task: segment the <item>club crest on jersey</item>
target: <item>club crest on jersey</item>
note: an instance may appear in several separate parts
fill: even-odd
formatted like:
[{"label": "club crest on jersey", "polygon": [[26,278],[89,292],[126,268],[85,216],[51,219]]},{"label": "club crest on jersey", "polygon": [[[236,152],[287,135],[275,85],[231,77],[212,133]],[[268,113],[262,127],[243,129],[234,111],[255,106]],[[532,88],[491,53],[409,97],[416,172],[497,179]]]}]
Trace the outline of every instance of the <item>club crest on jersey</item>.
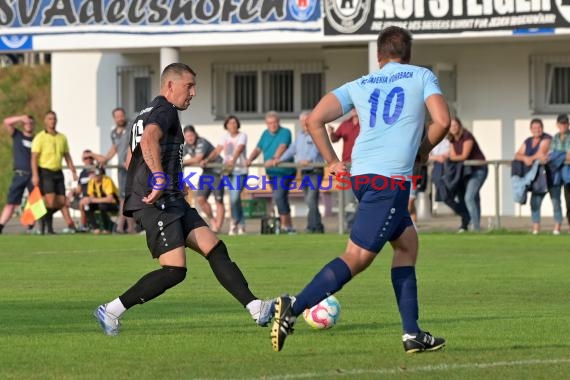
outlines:
[{"label": "club crest on jersey", "polygon": [[325,11],[327,19],[331,27],[342,33],[353,33],[363,26],[367,19],[371,6],[371,0],[325,0]]},{"label": "club crest on jersey", "polygon": [[309,20],[314,13],[317,8],[318,0],[288,0],[288,8],[291,16],[295,19],[299,21],[304,21]]}]

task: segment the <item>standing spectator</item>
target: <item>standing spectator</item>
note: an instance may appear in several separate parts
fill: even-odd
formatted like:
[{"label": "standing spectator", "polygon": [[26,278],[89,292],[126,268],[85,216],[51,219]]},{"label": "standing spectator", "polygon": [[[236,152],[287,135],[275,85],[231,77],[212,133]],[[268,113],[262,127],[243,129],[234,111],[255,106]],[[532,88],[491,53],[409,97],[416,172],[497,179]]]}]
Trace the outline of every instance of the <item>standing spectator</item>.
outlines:
[{"label": "standing spectator", "polygon": [[445,137],[440,143],[435,146],[429,155],[428,161],[432,163],[433,167],[431,173],[432,182],[435,187],[435,191],[434,202],[445,202],[445,186],[443,182],[443,177],[444,163],[449,159],[450,144],[449,140]]},{"label": "standing spectator", "polygon": [[[93,172],[93,176],[89,181],[87,187],[87,196],[83,197],[80,202],[80,207],[85,210],[90,228],[94,234],[107,233],[112,232],[113,223],[108,213],[116,213],[119,209],[119,192],[115,184],[110,177],[105,174],[104,169],[100,168],[96,168]],[[100,214],[100,224],[95,214],[98,210]]]},{"label": "standing spectator", "polygon": [[[445,339],[433,336],[420,328],[417,284],[415,267],[418,254],[418,237],[406,207],[409,196],[410,181],[401,186],[377,187],[378,183],[389,183],[394,176],[408,176],[412,174],[414,160],[418,154],[424,162],[432,148],[444,137],[449,125],[449,112],[435,76],[430,70],[409,64],[411,53],[411,33],[399,27],[388,27],[380,33],[377,42],[379,70],[344,84],[324,96],[311,113],[308,120],[309,131],[330,169],[332,175],[348,171],[346,164],[339,160],[328,138],[325,128],[326,123],[339,117],[352,107],[357,107],[365,127],[355,146],[350,174],[354,191],[359,200],[358,212],[344,253],[326,264],[296,297],[282,296],[276,299],[274,320],[271,333],[271,343],[275,351],[281,350],[287,337],[293,332],[296,319],[301,313],[337,291],[372,264],[386,243],[390,242],[394,250],[391,273],[392,284],[402,323],[402,343],[406,353],[434,351],[446,346]],[[421,139],[424,117],[426,107],[432,121],[425,138]],[[385,179],[375,183],[380,176]],[[281,278],[288,279],[284,273]]]},{"label": "standing spectator", "polygon": [[125,222],[127,226],[127,233],[136,233],[134,219],[124,216],[122,212],[125,196],[126,177],[127,173],[126,162],[131,132],[131,125],[126,116],[125,110],[119,106],[112,111],[112,115],[115,125],[111,133],[111,147],[105,155],[101,165],[103,166],[117,154],[118,160],[117,176],[120,200],[120,209],[116,229],[116,233],[124,233]]},{"label": "standing spectator", "polygon": [[[32,173],[31,170],[31,148],[34,135],[34,118],[29,115],[23,115],[19,116],[11,116],[4,119],[4,128],[12,138],[13,142],[13,175],[11,185],[8,191],[8,195],[6,204],[3,209],[0,218],[0,235],[5,225],[11,218],[15,210],[21,203],[24,192],[26,187],[30,193],[33,188],[31,180]],[[16,123],[22,123],[22,130],[15,127]],[[28,231],[32,231],[33,225],[28,226]]]},{"label": "standing spectator", "polygon": [[[519,148],[515,155],[515,159],[523,162],[526,167],[530,167],[537,159],[542,164],[546,163],[548,159],[548,153],[550,148],[552,137],[544,132],[543,120],[536,118],[531,120],[530,127],[531,137],[528,137]],[[547,193],[532,191],[530,200],[532,227],[532,233],[536,235],[540,232],[541,206],[544,197]],[[556,224],[554,229],[560,231],[560,226],[562,222],[562,215],[559,207],[555,212],[554,218]]]},{"label": "standing spectator", "polygon": [[[324,228],[319,210],[319,189],[323,178],[324,170],[322,166],[312,167],[308,164],[314,163],[323,164],[324,162],[323,158],[314,144],[311,136],[308,132],[308,127],[306,121],[310,112],[305,111],[300,114],[299,118],[299,122],[302,128],[297,135],[294,143],[290,145],[277,162],[283,162],[287,161],[294,156],[297,164],[303,165],[301,170],[304,198],[308,208],[308,220],[306,232],[311,233],[324,233]],[[308,179],[309,185],[306,184]]]},{"label": "standing spectator", "polygon": [[[360,125],[358,115],[356,108],[351,109],[349,117],[341,123],[336,132],[332,126],[328,126],[328,131],[330,139],[334,143],[343,140],[343,145],[341,158],[343,163],[350,164],[352,160],[352,151],[360,131]],[[345,213],[345,218],[347,230],[351,230],[355,214],[356,204],[356,199],[353,190],[350,189],[342,191],[342,196],[344,197]]]},{"label": "standing spectator", "polygon": [[[214,151],[214,147],[207,139],[199,137],[193,125],[189,125],[184,128],[184,138],[185,142],[183,150],[183,157],[189,156],[182,161],[185,166],[194,165],[198,165],[202,167],[203,171],[199,181],[199,185],[196,194],[196,200],[199,207],[206,215],[210,222],[210,227],[212,231],[216,233],[220,231],[224,222],[225,212],[225,208],[223,203],[224,191],[221,181],[222,167],[209,168],[205,166],[210,162],[208,156]],[[209,196],[213,191],[216,207],[216,214],[214,218],[212,209],[208,201]],[[217,156],[211,160],[218,164],[222,163],[221,157]]]},{"label": "standing spectator", "polygon": [[[456,194],[459,199],[459,203],[448,197],[447,204],[462,217],[462,225],[459,231],[462,232],[467,230],[466,217],[462,204],[466,207],[474,231],[480,231],[481,206],[480,199],[480,190],[486,180],[488,173],[488,169],[486,164],[466,166],[463,169],[465,174],[463,177],[461,186],[458,187],[458,193]],[[451,121],[449,133],[450,147],[449,160],[453,162],[463,162],[467,160],[485,160],[485,157],[473,135],[467,130],[463,126],[459,118],[453,117]]]},{"label": "standing spectator", "polygon": [[[32,180],[34,186],[39,186],[43,195],[47,210],[47,214],[41,219],[41,233],[54,234],[53,225],[53,214],[58,210],[65,206],[66,198],[64,175],[62,169],[62,159],[65,159],[66,163],[72,174],[74,182],[78,179],[75,167],[69,152],[69,148],[67,138],[61,133],[56,131],[57,119],[56,112],[49,110],[44,117],[44,130],[37,134],[32,141],[32,154],[31,158]],[[70,225],[69,228],[75,229],[75,225]]]},{"label": "standing spectator", "polygon": [[554,209],[555,220],[560,214],[560,221],[555,226],[552,234],[559,235],[560,231],[562,218],[561,201],[561,194],[562,186],[564,189],[564,195],[566,206],[566,217],[570,225],[570,179],[563,180],[561,170],[565,162],[570,160],[570,146],[569,125],[569,119],[567,114],[559,114],[556,122],[559,132],[554,135],[551,142],[549,158],[549,167],[552,178],[550,191]]},{"label": "standing spectator", "polygon": [[226,173],[229,173],[229,178],[231,186],[229,190],[232,220],[229,230],[229,235],[241,235],[245,234],[245,218],[241,201],[241,194],[243,190],[248,171],[246,164],[247,136],[245,133],[239,131],[241,125],[239,120],[236,116],[230,115],[224,120],[224,129],[228,131],[215,149],[208,157],[208,161],[213,161],[223,150],[223,160]]},{"label": "standing spectator", "polygon": [[349,117],[341,123],[339,127],[335,130],[332,126],[328,126],[328,132],[331,140],[334,144],[340,140],[343,140],[343,146],[341,158],[343,163],[351,163],[352,159],[352,152],[356,139],[360,132],[360,127],[358,115],[356,109],[351,109]]},{"label": "standing spectator", "polygon": [[[274,111],[268,111],[265,116],[265,121],[267,128],[262,134],[255,149],[251,153],[247,162],[248,167],[262,152],[265,164],[266,172],[272,187],[272,198],[277,207],[280,219],[281,229],[283,232],[292,234],[296,232],[293,228],[290,212],[290,208],[288,196],[290,186],[295,177],[296,168],[276,167],[282,155],[291,143],[292,139],[291,133],[288,129],[281,127],[278,113]],[[293,162],[292,158],[286,162]]]}]

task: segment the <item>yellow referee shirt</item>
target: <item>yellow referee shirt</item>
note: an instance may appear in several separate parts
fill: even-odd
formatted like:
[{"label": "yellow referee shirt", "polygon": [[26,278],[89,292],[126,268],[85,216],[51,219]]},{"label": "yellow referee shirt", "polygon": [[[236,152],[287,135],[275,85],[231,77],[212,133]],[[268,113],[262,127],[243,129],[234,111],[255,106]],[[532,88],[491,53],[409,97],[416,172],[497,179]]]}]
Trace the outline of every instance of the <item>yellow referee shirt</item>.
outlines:
[{"label": "yellow referee shirt", "polygon": [[54,135],[48,133],[44,130],[36,135],[33,140],[31,151],[38,154],[38,166],[44,169],[48,169],[54,171],[62,170],[62,161],[64,154],[69,152],[69,149],[67,139],[63,134],[58,132]]}]

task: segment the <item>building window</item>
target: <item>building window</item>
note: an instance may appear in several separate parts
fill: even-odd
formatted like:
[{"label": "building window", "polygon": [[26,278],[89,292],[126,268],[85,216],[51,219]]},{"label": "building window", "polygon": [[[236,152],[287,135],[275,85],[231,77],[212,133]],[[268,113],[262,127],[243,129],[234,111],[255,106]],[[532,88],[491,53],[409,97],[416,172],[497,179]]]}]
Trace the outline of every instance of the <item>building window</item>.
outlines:
[{"label": "building window", "polygon": [[254,118],[263,117],[265,113],[271,110],[279,112],[283,117],[295,117],[303,110],[313,108],[324,93],[324,71],[322,62],[313,62],[217,64],[213,65],[213,89],[212,94],[213,114],[220,118],[233,114],[247,118]]},{"label": "building window", "polygon": [[304,110],[308,110],[314,108],[322,96],[324,92],[323,73],[302,73],[301,76],[301,108]]},{"label": "building window", "polygon": [[263,71],[263,83],[264,87],[263,96],[263,107],[264,113],[271,110],[283,113],[294,113],[294,107],[293,103],[294,95],[294,73],[290,70],[281,70],[277,71]]},{"label": "building window", "polygon": [[570,106],[570,55],[550,55],[546,56],[532,56],[530,63],[531,85],[531,107],[535,113],[559,113],[566,112]]},{"label": "building window", "polygon": [[257,74],[254,70],[249,72],[245,72],[229,73],[230,80],[228,81],[231,87],[230,93],[233,95],[228,100],[232,105],[231,109],[234,111],[230,113],[253,113],[257,112]]},{"label": "building window", "polygon": [[117,68],[117,106],[124,108],[127,115],[133,115],[146,106],[151,101],[151,76],[152,72],[149,66],[121,66]]}]

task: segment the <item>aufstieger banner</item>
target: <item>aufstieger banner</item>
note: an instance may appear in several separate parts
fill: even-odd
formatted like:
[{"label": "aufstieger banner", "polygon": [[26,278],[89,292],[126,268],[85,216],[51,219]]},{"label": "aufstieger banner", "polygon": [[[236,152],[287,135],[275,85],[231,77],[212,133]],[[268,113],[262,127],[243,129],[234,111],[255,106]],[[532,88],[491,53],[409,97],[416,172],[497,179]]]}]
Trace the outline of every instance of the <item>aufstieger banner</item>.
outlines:
[{"label": "aufstieger banner", "polygon": [[535,31],[550,32],[557,28],[570,28],[570,0],[324,0],[324,35],[365,34],[376,34],[385,27],[392,25],[403,27],[415,33],[445,34],[454,33],[496,31],[531,32]]}]

